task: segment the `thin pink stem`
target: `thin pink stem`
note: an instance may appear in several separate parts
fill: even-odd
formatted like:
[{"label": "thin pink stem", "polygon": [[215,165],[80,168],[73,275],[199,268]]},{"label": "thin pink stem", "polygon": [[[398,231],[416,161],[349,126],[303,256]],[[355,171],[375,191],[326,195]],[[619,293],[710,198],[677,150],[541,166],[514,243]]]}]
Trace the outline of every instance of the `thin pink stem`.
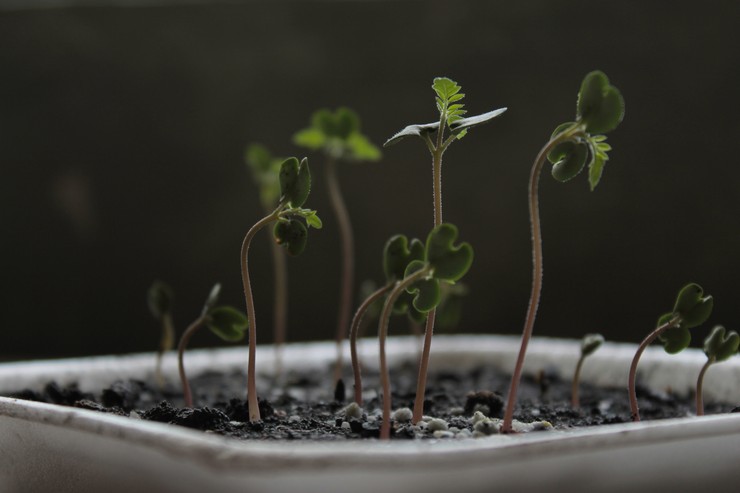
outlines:
[{"label": "thin pink stem", "polygon": [[280,379],[282,372],[282,354],[283,346],[286,340],[287,313],[288,299],[288,285],[287,276],[286,255],[281,246],[276,243],[271,237],[270,241],[273,259],[274,275],[274,295],[273,308],[275,359],[275,376],[276,380]]},{"label": "thin pink stem", "polygon": [[715,358],[711,356],[707,361],[702,368],[699,374],[697,382],[696,391],[696,416],[704,416],[703,388],[703,382],[705,374],[710,366],[715,362]]},{"label": "thin pink stem", "polygon": [[180,378],[183,390],[183,395],[186,407],[191,408],[193,407],[193,402],[191,390],[186,374],[184,366],[184,352],[193,334],[201,327],[207,315],[203,314],[188,327],[181,337],[178,346],[178,366]]},{"label": "thin pink stem", "polygon": [[576,409],[580,408],[579,389],[579,383],[581,370],[585,356],[581,355],[577,363],[573,378],[572,385],[572,394],[571,403],[573,408]]},{"label": "thin pink stem", "polygon": [[360,306],[353,317],[350,330],[350,344],[351,358],[354,377],[354,399],[358,406],[362,406],[363,402],[362,395],[362,383],[360,363],[357,351],[357,340],[359,336],[359,329],[365,313],[370,306],[394,287],[396,283],[390,283],[373,292]]}]

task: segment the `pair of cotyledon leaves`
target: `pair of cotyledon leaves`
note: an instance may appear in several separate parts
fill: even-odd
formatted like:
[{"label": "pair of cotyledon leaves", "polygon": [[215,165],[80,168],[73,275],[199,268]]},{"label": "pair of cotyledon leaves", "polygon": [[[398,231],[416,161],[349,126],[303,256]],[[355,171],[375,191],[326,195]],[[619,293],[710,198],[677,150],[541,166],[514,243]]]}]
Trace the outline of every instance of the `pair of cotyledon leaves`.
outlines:
[{"label": "pair of cotyledon leaves", "polygon": [[[231,306],[216,306],[222,285],[217,283],[210,291],[203,308],[204,324],[215,334],[223,340],[233,342],[241,340],[248,327],[248,319],[242,312]],[[148,304],[155,317],[159,319],[172,310],[174,296],[171,287],[162,281],[155,281],[148,291]]]},{"label": "pair of cotyledon leaves", "polygon": [[445,223],[434,228],[428,236],[425,245],[417,239],[408,240],[404,235],[396,235],[387,242],[384,251],[384,271],[388,282],[399,281],[423,269],[428,270],[428,275],[413,284],[406,289],[407,296],[401,296],[394,307],[394,311],[403,312],[412,308],[417,312],[417,316],[411,311],[412,319],[422,318],[439,304],[441,298],[440,281],[453,283],[463,277],[473,262],[473,250],[469,243],[454,244],[459,234],[457,229],[453,224]]},{"label": "pair of cotyledon leaves", "polygon": [[281,202],[284,208],[280,213],[273,230],[273,234],[276,242],[284,247],[290,255],[298,255],[305,249],[307,238],[307,227],[295,217],[301,217],[305,220],[307,225],[319,229],[323,226],[315,211],[301,208],[309,196],[311,185],[311,177],[306,157],[300,163],[297,158],[292,157],[285,160],[280,166],[279,179],[281,194]]},{"label": "pair of cotyledon leaves", "polygon": [[552,176],[559,181],[564,182],[576,177],[583,169],[590,153],[591,157],[589,164],[589,182],[592,190],[598,185],[611,147],[605,143],[606,137],[600,134],[609,132],[618,126],[624,116],[624,100],[619,90],[610,84],[606,75],[600,71],[594,71],[586,75],[581,85],[577,101],[576,121],[564,123],[558,126],[551,136],[551,140],[566,132],[582,127],[583,131],[555,146],[546,158],[553,164]]},{"label": "pair of cotyledon leaves", "polygon": [[689,330],[705,322],[709,317],[713,308],[713,297],[709,295],[704,296],[703,288],[697,284],[691,283],[682,288],[677,296],[673,311],[663,315],[658,319],[657,326],[661,326],[674,320],[676,321],[659,336],[659,340],[667,353],[675,354],[684,350],[690,345],[691,337]]},{"label": "pair of cotyledon leaves", "polygon": [[354,111],[345,107],[341,107],[333,112],[327,109],[318,110],[311,116],[311,126],[296,133],[293,138],[294,144],[314,150],[323,150],[327,153],[337,158],[345,158],[357,161],[363,160],[374,161],[380,159],[381,153],[360,130],[360,119]]},{"label": "pair of cotyledon leaves", "polygon": [[737,352],[740,345],[740,336],[737,332],[733,331],[726,332],[725,326],[717,325],[713,329],[709,336],[705,339],[703,347],[704,352],[709,359],[713,359],[714,362],[720,362],[728,359]]}]

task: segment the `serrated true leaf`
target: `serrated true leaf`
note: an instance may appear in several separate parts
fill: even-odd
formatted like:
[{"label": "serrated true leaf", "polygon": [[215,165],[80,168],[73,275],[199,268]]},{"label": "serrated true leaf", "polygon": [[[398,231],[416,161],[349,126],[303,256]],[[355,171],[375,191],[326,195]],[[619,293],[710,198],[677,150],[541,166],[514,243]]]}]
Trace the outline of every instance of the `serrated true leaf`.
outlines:
[{"label": "serrated true leaf", "polygon": [[273,232],[274,237],[276,242],[287,250],[288,254],[294,256],[300,254],[305,248],[307,241],[307,230],[301,221],[291,218],[281,218],[275,225]]},{"label": "serrated true leaf", "polygon": [[718,362],[726,360],[738,352],[740,345],[740,337],[737,332],[733,331],[726,332],[725,326],[716,325],[704,341],[703,349],[708,358],[713,358]]},{"label": "serrated true leaf", "polygon": [[306,158],[299,162],[297,158],[291,157],[283,162],[280,169],[280,182],[281,194],[291,207],[297,208],[302,206],[305,202],[310,192],[311,181],[310,172]]},{"label": "serrated true leaf", "polygon": [[394,235],[385,244],[383,255],[383,268],[387,282],[390,282],[403,279],[407,267],[410,262],[416,260],[423,260],[424,254],[424,245],[417,239],[413,239],[409,242],[406,236],[402,235]]},{"label": "serrated true leaf", "polygon": [[589,183],[591,191],[593,191],[600,181],[603,171],[604,166],[607,159],[601,155],[594,153],[592,155],[592,159],[589,165]]},{"label": "serrated true leaf", "polygon": [[206,324],[209,329],[220,338],[225,341],[234,342],[241,340],[244,336],[249,324],[246,315],[237,309],[230,306],[222,306],[210,310],[206,319]]},{"label": "serrated true leaf", "polygon": [[432,230],[427,238],[425,252],[426,260],[434,269],[433,276],[437,279],[452,281],[457,281],[466,273],[472,264],[473,258],[473,250],[471,244],[465,243],[455,246],[454,243],[458,236],[458,230],[453,224],[443,223]]}]

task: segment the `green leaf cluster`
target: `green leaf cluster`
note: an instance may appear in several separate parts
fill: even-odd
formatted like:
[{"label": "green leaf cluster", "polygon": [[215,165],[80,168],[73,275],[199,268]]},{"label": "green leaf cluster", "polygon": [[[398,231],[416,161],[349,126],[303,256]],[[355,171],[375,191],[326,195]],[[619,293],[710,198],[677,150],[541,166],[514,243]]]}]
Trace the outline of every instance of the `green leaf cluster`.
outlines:
[{"label": "green leaf cluster", "polygon": [[361,133],[361,126],[359,116],[351,109],[344,107],[340,107],[333,112],[327,109],[321,109],[312,114],[310,126],[296,133],[293,138],[294,144],[313,150],[322,150],[333,157],[358,161],[376,161],[380,159],[382,153],[366,136]]},{"label": "green leaf cluster", "polygon": [[441,117],[446,121],[447,125],[450,126],[462,118],[467,112],[464,108],[464,104],[458,102],[465,98],[465,94],[460,92],[462,88],[454,81],[445,77],[438,77],[433,80],[432,87],[436,94],[436,105]]},{"label": "green leaf cluster", "polygon": [[[297,158],[291,157],[282,162],[279,174],[279,179],[281,195],[280,202],[282,208],[277,215],[277,220],[273,230],[273,235],[276,242],[285,248],[289,255],[298,255],[304,250],[307,242],[307,227],[322,228],[322,223],[315,210],[302,208],[310,193],[311,185],[311,177],[307,159],[305,158],[299,162]],[[305,226],[299,218],[306,222]]]},{"label": "green leaf cluster", "polygon": [[264,146],[256,143],[248,145],[245,151],[245,162],[252,172],[253,178],[255,182],[259,187],[260,203],[265,210],[271,210],[276,206],[281,194],[279,179],[280,168],[284,159],[274,157],[270,151]]},{"label": "green leaf cluster", "polygon": [[708,319],[713,309],[713,297],[709,295],[705,296],[702,287],[694,283],[689,283],[680,290],[672,312],[667,313],[658,318],[657,327],[670,323],[671,324],[658,338],[667,353],[675,354],[687,348],[691,341],[690,329],[700,325]]},{"label": "green leaf cluster", "polygon": [[618,126],[624,115],[624,101],[618,89],[610,84],[605,74],[599,71],[593,71],[584,78],[578,95],[576,117],[576,121],[563,123],[556,128],[551,137],[551,141],[557,139],[561,140],[548,154],[548,160],[553,164],[552,175],[558,181],[565,182],[577,176],[583,169],[590,154],[589,169],[589,185],[593,191],[600,181],[611,147],[605,142],[606,136],[600,134],[609,132]]},{"label": "green leaf cluster", "polygon": [[235,342],[243,339],[249,325],[248,320],[245,314],[234,307],[228,306],[216,306],[220,295],[221,286],[218,282],[212,288],[204,304],[203,312],[204,324],[217,336],[223,340],[230,342]]},{"label": "green leaf cluster", "polygon": [[737,352],[740,345],[740,336],[737,332],[733,331],[726,332],[725,326],[716,325],[704,341],[703,349],[708,358],[716,362],[724,361],[728,359]]}]

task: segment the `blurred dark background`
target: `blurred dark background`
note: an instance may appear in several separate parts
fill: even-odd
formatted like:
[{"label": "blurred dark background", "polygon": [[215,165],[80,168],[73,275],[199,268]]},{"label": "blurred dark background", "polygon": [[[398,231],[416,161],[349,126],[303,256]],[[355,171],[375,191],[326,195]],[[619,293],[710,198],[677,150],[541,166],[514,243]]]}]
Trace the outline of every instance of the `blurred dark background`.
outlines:
[{"label": "blurred dark background", "polygon": [[[576,93],[583,76],[592,69],[603,69],[626,98],[626,117],[608,139],[614,149],[598,189],[590,193],[585,174],[563,185],[544,173],[540,185],[546,277],[535,334],[571,337],[598,330],[611,340],[636,341],[653,327],[657,316],[671,308],[677,290],[687,281],[696,281],[717,298],[711,322],[737,329],[740,261],[738,137],[740,133],[739,2],[549,1],[396,1],[150,2],[29,2],[0,2],[0,276],[0,356],[7,359],[113,353],[156,349],[160,330],[145,306],[146,290],[155,278],[167,280],[177,292],[175,319],[179,331],[197,315],[213,282],[223,282],[223,301],[244,308],[238,257],[243,234],[263,213],[242,156],[246,143],[261,142],[280,155],[305,155],[290,140],[318,107],[351,106],[363,117],[363,130],[377,145],[408,124],[436,120],[431,81],[442,74],[461,83],[471,115],[507,105],[510,110],[498,120],[472,131],[446,153],[443,171],[444,219],[456,223],[476,252],[459,332],[519,334],[530,294],[531,260],[526,191],[531,162],[556,125],[574,117]],[[422,141],[408,140],[385,150],[382,162],[342,166],[340,175],[357,236],[357,280],[381,280],[380,253],[386,238],[397,232],[424,238],[432,224],[431,161]],[[291,341],[333,338],[336,320],[339,253],[334,220],[328,206],[321,155],[308,154],[315,183],[308,205],[319,210],[326,227],[311,233],[306,253],[289,261]],[[257,238],[250,253],[261,344],[271,341],[271,264],[267,240]],[[192,345],[217,345],[220,341],[204,331]],[[712,323],[696,330],[693,345],[699,345]],[[391,332],[406,333],[406,323],[396,322]],[[68,8],[30,8],[67,3]]]}]

